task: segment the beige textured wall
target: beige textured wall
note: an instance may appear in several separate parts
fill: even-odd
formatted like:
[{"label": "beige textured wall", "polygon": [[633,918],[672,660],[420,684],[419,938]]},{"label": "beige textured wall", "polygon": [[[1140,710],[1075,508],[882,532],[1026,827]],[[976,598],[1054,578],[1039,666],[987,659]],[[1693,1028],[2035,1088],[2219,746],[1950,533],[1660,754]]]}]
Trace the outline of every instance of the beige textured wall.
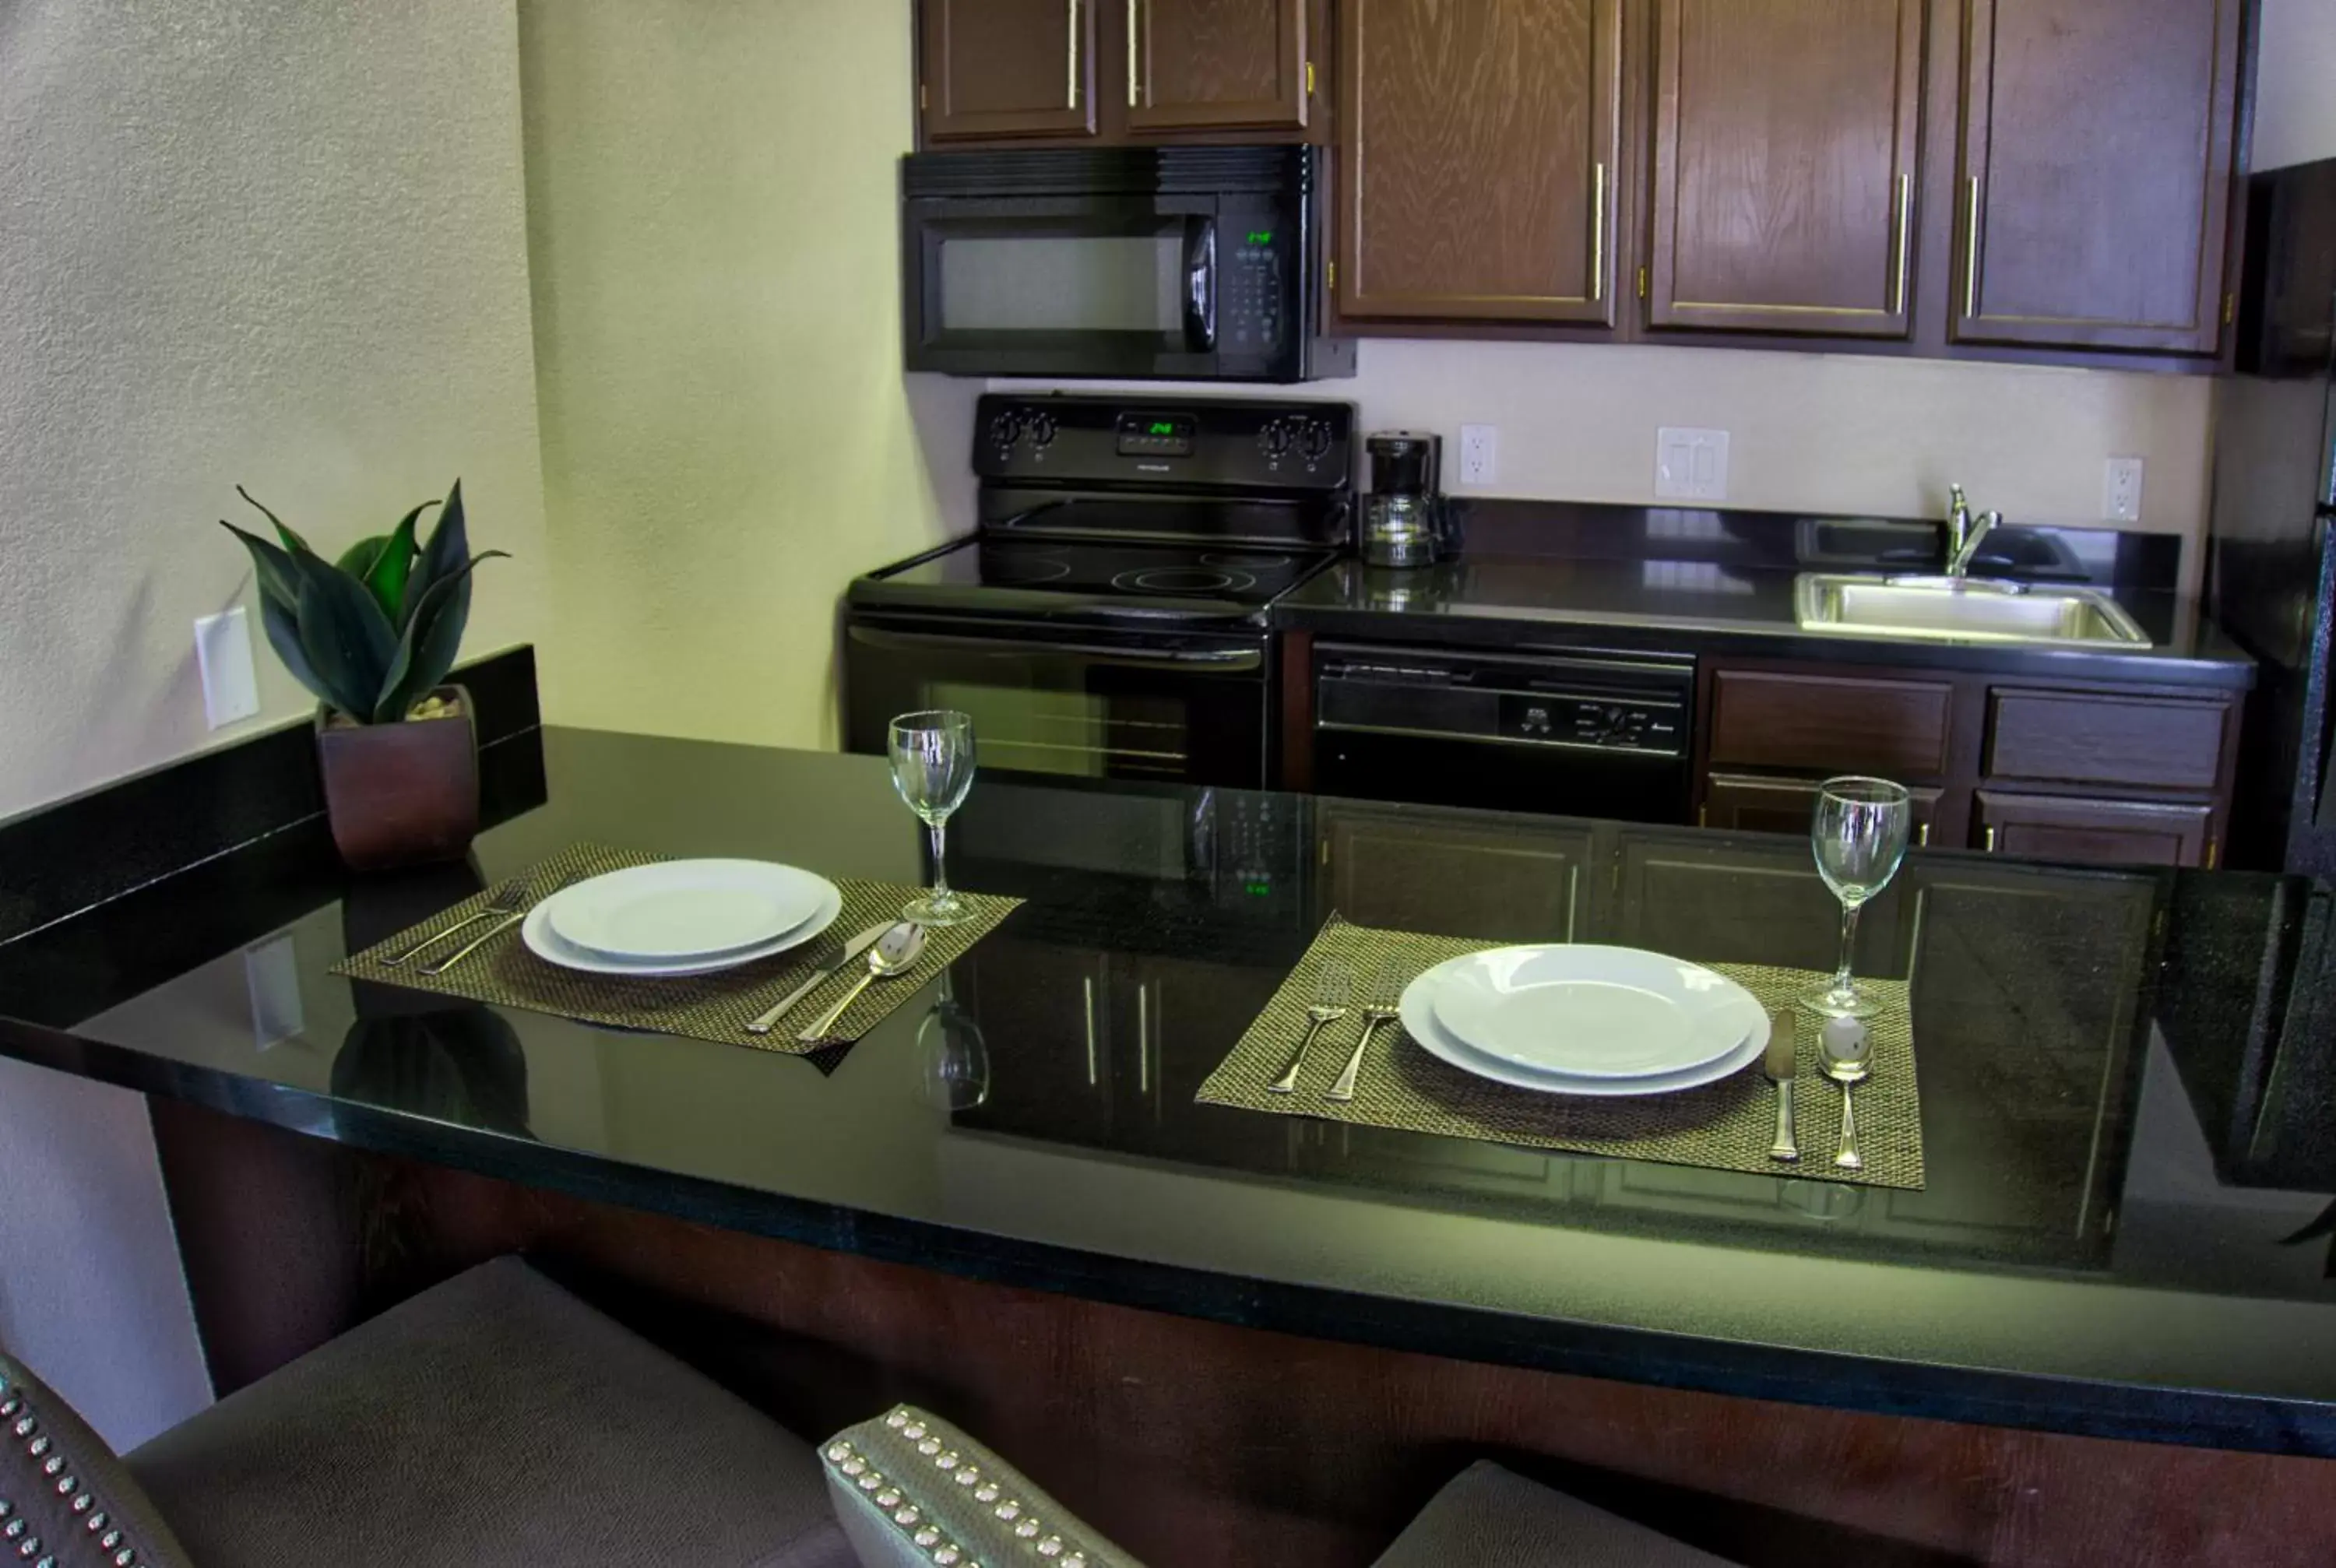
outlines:
[{"label": "beige textured wall", "polygon": [[2336,0],[2263,0],[2253,167],[2263,170],[2336,157]]},{"label": "beige textured wall", "polygon": [[[545,676],[550,713],[565,723],[812,746],[834,740],[836,601],[851,576],[940,538],[945,495],[965,491],[972,385],[905,376],[900,368],[896,164],[912,137],[910,6],[891,0],[520,0],[535,326],[559,643]],[[929,463],[920,428],[942,443]]]},{"label": "beige textured wall", "polygon": [[0,816],[303,713],[314,705],[275,664],[254,626],[263,716],[215,735],[206,729],[192,655],[192,620],[249,598],[248,560],[213,523],[240,507],[230,486],[242,480],[323,545],[384,529],[410,504],[463,477],[477,541],[515,552],[482,577],[470,648],[478,652],[536,635],[544,551],[527,285],[515,32],[510,7],[468,0],[0,0]]},{"label": "beige textured wall", "polygon": [[2099,521],[2107,458],[2141,455],[2146,463],[2142,528],[2199,538],[2205,520],[2211,382],[2204,377],[1737,349],[1374,339],[1361,343],[1358,375],[1307,388],[1304,394],[1355,401],[1366,429],[1406,427],[1439,431],[1455,449],[1463,423],[1499,426],[1499,481],[1481,492],[1512,497],[1644,503],[1654,500],[1656,432],[1662,425],[1720,428],[1730,432],[1729,506],[1926,517],[1943,511],[1945,486],[1961,480],[1978,506],[2000,509],[2014,521],[2078,523]]}]

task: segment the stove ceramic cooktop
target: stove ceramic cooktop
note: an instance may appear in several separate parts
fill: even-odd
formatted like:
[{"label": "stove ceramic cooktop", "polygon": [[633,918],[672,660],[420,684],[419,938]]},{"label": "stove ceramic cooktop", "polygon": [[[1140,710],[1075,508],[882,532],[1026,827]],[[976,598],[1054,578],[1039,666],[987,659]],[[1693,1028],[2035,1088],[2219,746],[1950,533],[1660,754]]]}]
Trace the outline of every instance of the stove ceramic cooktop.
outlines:
[{"label": "stove ceramic cooktop", "polygon": [[1123,601],[1131,609],[1150,601],[1207,601],[1212,606],[1248,610],[1262,608],[1308,577],[1330,557],[1327,550],[1293,551],[1238,545],[1172,545],[1059,540],[1006,540],[980,537],[926,560],[862,580],[881,597],[913,598],[926,602],[959,599],[970,605],[1007,596],[1027,604],[1032,596],[1061,596],[1064,601]]}]

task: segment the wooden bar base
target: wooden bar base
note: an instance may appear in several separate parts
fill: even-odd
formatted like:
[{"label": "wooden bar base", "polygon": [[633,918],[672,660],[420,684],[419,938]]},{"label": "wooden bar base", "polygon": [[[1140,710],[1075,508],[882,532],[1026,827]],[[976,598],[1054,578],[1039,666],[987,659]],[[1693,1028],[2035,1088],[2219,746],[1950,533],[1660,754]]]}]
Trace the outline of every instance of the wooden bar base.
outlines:
[{"label": "wooden bar base", "polygon": [[326,1144],[174,1102],[154,1102],[154,1124],[202,1335],[223,1394],[302,1353],[350,1322],[486,1258],[521,1249],[587,1297],[813,1439],[904,1398],[958,1420],[1153,1568],[1360,1568],[1466,1462],[1486,1456],[1745,1564],[2119,1564],[2123,1568],[2322,1568],[2336,1558],[2336,1463],[2117,1442],[1851,1413],[1505,1368],[1311,1340],[1002,1287],[676,1221]]}]

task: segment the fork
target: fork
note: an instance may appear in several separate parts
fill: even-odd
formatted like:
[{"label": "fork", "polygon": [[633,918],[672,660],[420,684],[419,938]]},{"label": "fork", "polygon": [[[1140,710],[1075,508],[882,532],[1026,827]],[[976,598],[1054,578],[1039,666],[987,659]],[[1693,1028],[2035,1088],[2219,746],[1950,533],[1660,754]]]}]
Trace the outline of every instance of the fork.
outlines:
[{"label": "fork", "polygon": [[1309,1048],[1322,1027],[1347,1016],[1346,1004],[1354,986],[1352,967],[1338,959],[1324,963],[1317,980],[1315,1003],[1307,1009],[1308,1024],[1296,1050],[1281,1076],[1267,1086],[1270,1093],[1294,1094]]},{"label": "fork", "polygon": [[1326,1100],[1338,1103],[1350,1102],[1355,1096],[1358,1077],[1373,1037],[1381,1027],[1400,1018],[1397,998],[1405,983],[1400,967],[1391,959],[1381,963],[1368,994],[1380,999],[1361,1008],[1365,1023],[1359,1040],[1335,1083],[1326,1094]]},{"label": "fork", "polygon": [[437,932],[414,943],[400,952],[383,960],[384,967],[394,968],[401,967],[443,940],[478,922],[517,912],[526,906],[530,883],[523,878],[506,882],[481,910]]}]

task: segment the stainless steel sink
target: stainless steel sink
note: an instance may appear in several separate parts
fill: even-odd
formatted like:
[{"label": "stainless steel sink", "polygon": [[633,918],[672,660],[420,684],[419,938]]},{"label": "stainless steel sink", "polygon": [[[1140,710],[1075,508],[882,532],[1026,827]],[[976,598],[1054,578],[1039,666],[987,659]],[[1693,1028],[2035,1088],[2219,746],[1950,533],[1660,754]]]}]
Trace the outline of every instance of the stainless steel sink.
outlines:
[{"label": "stainless steel sink", "polygon": [[2095,589],[1952,578],[1803,574],[1796,579],[1796,617],[1804,632],[1921,639],[2032,643],[2065,647],[2138,648],[2151,647],[2150,639],[2113,599]]}]

